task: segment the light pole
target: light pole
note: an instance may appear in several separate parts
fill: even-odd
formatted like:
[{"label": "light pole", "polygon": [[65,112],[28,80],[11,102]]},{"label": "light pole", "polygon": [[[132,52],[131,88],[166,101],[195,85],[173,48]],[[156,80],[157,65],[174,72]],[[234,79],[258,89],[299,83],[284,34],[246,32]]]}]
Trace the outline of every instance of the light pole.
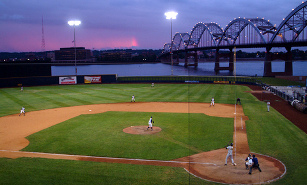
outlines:
[{"label": "light pole", "polygon": [[171,75],[173,75],[173,55],[172,50],[173,46],[172,33],[172,20],[175,19],[177,18],[175,17],[179,14],[176,12],[167,12],[165,13],[166,19],[170,19],[171,21],[171,46],[170,50],[171,66]]},{"label": "light pole", "polygon": [[69,25],[74,27],[74,39],[73,43],[74,41],[75,56],[75,74],[77,77],[77,73],[76,60],[76,47],[75,32],[75,27],[81,24],[81,21],[75,20],[71,20],[73,21],[68,21],[68,23]]}]

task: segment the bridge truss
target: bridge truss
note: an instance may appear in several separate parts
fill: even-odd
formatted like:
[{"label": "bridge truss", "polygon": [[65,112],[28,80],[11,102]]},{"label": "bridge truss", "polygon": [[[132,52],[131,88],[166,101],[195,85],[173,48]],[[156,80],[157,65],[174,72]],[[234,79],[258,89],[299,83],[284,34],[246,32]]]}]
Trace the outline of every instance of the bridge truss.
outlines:
[{"label": "bridge truss", "polygon": [[[266,58],[269,62],[273,60],[280,59],[287,61],[291,61],[292,66],[292,60],[291,47],[298,46],[307,46],[307,29],[305,29],[307,24],[307,2],[303,2],[299,6],[292,10],[286,18],[285,17],[278,27],[272,24],[269,20],[262,18],[237,18],[233,20],[227,25],[225,29],[221,28],[217,23],[205,23],[199,22],[193,27],[190,33],[177,33],[173,36],[172,43],[166,43],[164,46],[164,54],[169,54],[171,45],[173,46],[172,51],[176,53],[185,52],[186,54],[186,66],[188,65],[187,61],[187,57],[195,58],[195,63],[197,62],[196,58],[199,51],[212,49],[216,51],[216,70],[222,69],[219,67],[219,57],[226,57],[224,56],[219,56],[219,49],[229,49],[229,63],[231,63],[233,53],[232,49],[235,47],[240,48],[266,48],[268,55]],[[269,53],[272,47],[285,47],[288,51],[285,56],[274,56],[273,54]],[[265,69],[268,74],[272,75],[270,63],[265,63]],[[233,70],[233,64],[229,64],[229,68],[223,68],[222,70],[226,69]],[[291,74],[293,73],[288,71],[287,74]],[[290,68],[288,63],[286,67]]]},{"label": "bridge truss", "polygon": [[[263,18],[236,18],[229,23],[224,30],[216,23],[202,23],[200,22],[195,25],[190,33],[176,33],[173,37],[173,51],[194,48],[202,48],[216,46],[237,46],[251,44],[268,44],[276,42],[286,42],[307,41],[307,33],[306,29],[307,21],[307,2],[304,2],[293,10],[281,23],[277,28],[270,21]],[[171,43],[166,43],[164,46],[164,51],[169,53],[170,49]]]}]

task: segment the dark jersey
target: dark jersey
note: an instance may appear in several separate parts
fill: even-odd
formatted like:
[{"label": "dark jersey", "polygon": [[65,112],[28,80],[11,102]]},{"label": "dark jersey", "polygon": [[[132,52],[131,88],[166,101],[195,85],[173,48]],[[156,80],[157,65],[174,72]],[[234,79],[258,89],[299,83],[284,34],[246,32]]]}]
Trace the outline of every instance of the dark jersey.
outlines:
[{"label": "dark jersey", "polygon": [[256,157],[252,159],[252,160],[254,164],[252,165],[258,165],[258,159]]}]

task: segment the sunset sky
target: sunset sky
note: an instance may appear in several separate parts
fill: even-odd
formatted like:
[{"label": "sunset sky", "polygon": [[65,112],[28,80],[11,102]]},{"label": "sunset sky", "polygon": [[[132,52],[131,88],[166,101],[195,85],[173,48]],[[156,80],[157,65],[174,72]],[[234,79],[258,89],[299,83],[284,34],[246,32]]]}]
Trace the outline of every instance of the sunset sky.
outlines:
[{"label": "sunset sky", "polygon": [[43,17],[45,47],[45,51],[56,50],[62,47],[72,47],[74,30],[67,22],[72,19],[76,19],[82,22],[80,26],[76,27],[76,45],[95,50],[120,48],[147,49],[162,49],[164,44],[170,42],[170,20],[166,19],[164,13],[171,10],[178,12],[177,20],[173,20],[173,35],[177,32],[190,32],[194,25],[199,22],[217,22],[223,29],[231,21],[235,18],[241,17],[252,18],[258,17],[269,19],[271,23],[279,25],[282,21],[291,11],[302,3],[302,0],[259,0],[255,1],[241,0],[49,0],[0,0],[0,52],[42,51],[42,19]]}]

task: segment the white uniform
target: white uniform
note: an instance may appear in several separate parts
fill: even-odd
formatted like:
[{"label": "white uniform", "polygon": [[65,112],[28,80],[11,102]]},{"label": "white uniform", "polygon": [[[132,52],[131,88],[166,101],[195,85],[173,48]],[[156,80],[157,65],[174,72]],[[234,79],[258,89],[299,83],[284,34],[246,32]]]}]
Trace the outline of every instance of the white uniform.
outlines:
[{"label": "white uniform", "polygon": [[214,107],[214,98],[212,97],[210,106],[213,105]]},{"label": "white uniform", "polygon": [[246,161],[247,159],[246,164],[247,165],[249,166],[252,165],[252,157],[247,157]]},{"label": "white uniform", "polygon": [[25,109],[26,108],[22,107],[20,113],[21,115],[21,113],[25,113]]},{"label": "white uniform", "polygon": [[267,107],[269,113],[270,109],[269,111],[270,108],[270,102],[267,102]]},{"label": "white uniform", "polygon": [[149,127],[152,127],[152,117],[150,118],[148,123]]},{"label": "white uniform", "polygon": [[20,111],[19,117],[22,113],[23,113],[25,117],[25,108],[23,106]]},{"label": "white uniform", "polygon": [[135,103],[135,96],[133,94],[131,102],[134,101]]},{"label": "white uniform", "polygon": [[228,149],[228,153],[226,157],[225,164],[226,166],[228,158],[230,157],[231,159],[232,164],[236,165],[235,164],[233,158],[233,146],[229,146],[225,149]]}]

